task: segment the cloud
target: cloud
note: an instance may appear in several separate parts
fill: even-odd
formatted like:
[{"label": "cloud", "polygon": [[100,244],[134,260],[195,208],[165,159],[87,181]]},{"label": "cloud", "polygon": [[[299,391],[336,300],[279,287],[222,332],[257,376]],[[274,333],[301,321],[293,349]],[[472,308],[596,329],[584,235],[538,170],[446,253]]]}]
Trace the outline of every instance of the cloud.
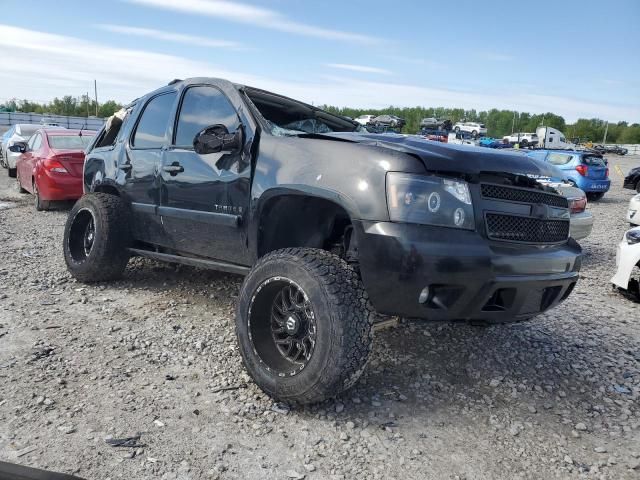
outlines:
[{"label": "cloud", "polygon": [[222,0],[126,0],[131,3],[190,14],[203,15],[256,26],[269,29],[306,36],[315,37],[332,40],[363,44],[370,44],[381,43],[376,38],[366,35],[323,28],[294,21],[277,11],[233,1]]},{"label": "cloud", "polygon": [[126,103],[165,84],[172,79],[199,76],[218,77],[280,93],[309,103],[368,108],[376,108],[388,106],[439,106],[481,110],[493,108],[513,109],[535,113],[554,111],[570,122],[580,118],[601,118],[611,121],[638,121],[640,117],[640,104],[630,102],[623,105],[549,95],[521,93],[524,89],[471,91],[427,87],[390,81],[386,82],[337,76],[310,76],[308,81],[278,79],[231,70],[205,62],[190,60],[182,57],[133,49],[107,47],[102,44],[73,37],[46,33],[0,24],[0,49],[3,53],[3,66],[0,70],[0,91],[4,97],[14,97],[41,101],[70,94],[81,95],[92,90],[94,78],[98,81],[99,100],[113,99]]},{"label": "cloud", "polygon": [[212,39],[205,37],[169,32],[154,29],[107,24],[99,24],[94,26],[105,31],[120,34],[137,36],[178,43],[204,47],[219,48],[229,48],[236,49],[241,48],[241,44],[237,42],[232,41]]},{"label": "cloud", "polygon": [[352,71],[366,73],[371,73],[388,75],[393,73],[388,70],[380,68],[374,67],[365,66],[349,64],[329,63],[331,64],[326,64],[327,67]]}]

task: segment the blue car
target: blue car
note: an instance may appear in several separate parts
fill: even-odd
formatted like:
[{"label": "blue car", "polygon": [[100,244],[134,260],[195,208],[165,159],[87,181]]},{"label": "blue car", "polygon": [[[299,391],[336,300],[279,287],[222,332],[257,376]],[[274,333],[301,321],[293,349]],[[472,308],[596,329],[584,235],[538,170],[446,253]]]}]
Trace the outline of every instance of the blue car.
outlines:
[{"label": "blue car", "polygon": [[599,155],[585,151],[570,151],[548,150],[547,149],[526,151],[526,155],[535,159],[544,161],[549,163],[560,169],[570,183],[575,186],[586,192],[588,197],[592,200],[599,200],[610,188],[611,182],[609,178],[609,170],[605,160]]}]

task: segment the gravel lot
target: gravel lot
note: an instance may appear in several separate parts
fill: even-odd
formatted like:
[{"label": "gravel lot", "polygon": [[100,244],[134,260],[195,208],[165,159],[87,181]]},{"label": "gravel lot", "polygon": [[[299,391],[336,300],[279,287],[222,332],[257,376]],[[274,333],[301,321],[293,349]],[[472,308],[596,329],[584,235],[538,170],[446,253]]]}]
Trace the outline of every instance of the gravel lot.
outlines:
[{"label": "gravel lot", "polygon": [[[374,353],[361,382],[339,400],[295,410],[274,403],[252,384],[241,365],[233,329],[233,313],[240,277],[135,259],[122,282],[97,286],[80,285],[67,274],[60,248],[66,211],[36,213],[30,196],[18,194],[4,169],[0,171],[0,459],[78,475],[87,479],[289,479],[356,479],[640,478],[640,305],[612,291],[608,281],[615,269],[615,248],[627,226],[623,218],[632,192],[621,188],[622,178],[613,167],[618,164],[623,172],[640,163],[640,157],[611,158],[613,189],[601,202],[589,204],[596,220],[593,235],[583,242],[585,255],[581,278],[574,294],[561,307],[524,324],[488,327],[406,321],[377,332]],[[111,447],[104,439],[130,436],[141,433],[138,447]],[[6,201],[17,203],[13,208],[1,209]]]}]

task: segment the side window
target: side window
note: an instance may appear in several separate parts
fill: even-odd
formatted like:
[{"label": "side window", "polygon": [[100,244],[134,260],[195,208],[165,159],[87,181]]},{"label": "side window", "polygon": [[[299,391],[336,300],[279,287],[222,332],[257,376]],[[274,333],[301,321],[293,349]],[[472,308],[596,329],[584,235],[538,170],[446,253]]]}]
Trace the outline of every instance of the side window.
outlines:
[{"label": "side window", "polygon": [[568,163],[572,160],[572,155],[563,154],[559,153],[550,153],[547,158],[547,161],[552,164],[555,165],[559,166],[564,165]]},{"label": "side window", "polygon": [[174,145],[185,146],[192,146],[196,134],[205,128],[217,124],[224,124],[230,132],[236,131],[240,123],[236,110],[225,95],[216,88],[204,86],[189,87],[184,95],[178,119]]},{"label": "side window", "polygon": [[171,92],[166,94],[162,94],[150,100],[145,107],[142,113],[134,134],[132,141],[133,148],[148,149],[159,148],[166,144],[165,135],[176,94]]}]

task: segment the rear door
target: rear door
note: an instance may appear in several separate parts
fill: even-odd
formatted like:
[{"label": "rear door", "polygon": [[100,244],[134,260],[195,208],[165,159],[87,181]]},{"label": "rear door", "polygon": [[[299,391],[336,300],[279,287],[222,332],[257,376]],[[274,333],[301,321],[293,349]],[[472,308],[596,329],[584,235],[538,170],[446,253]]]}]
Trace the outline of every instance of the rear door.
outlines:
[{"label": "rear door", "polygon": [[17,174],[21,185],[27,190],[33,193],[33,184],[32,186],[33,178],[33,170],[35,165],[34,154],[34,148],[40,149],[41,141],[41,136],[39,132],[31,137],[27,143],[26,151],[19,157],[16,163]]},{"label": "rear door", "polygon": [[205,128],[222,123],[231,134],[242,127],[237,111],[225,94],[217,87],[206,85],[192,85],[183,90],[175,127],[173,144],[165,152],[162,173],[162,196],[159,212],[172,247],[179,251],[240,264],[248,264],[248,252],[241,223],[249,204],[250,165],[244,158],[244,153],[232,153],[224,152],[200,155],[194,151],[193,142],[196,135]]},{"label": "rear door", "polygon": [[160,202],[160,183],[159,172],[162,166],[163,154],[169,143],[168,132],[170,121],[173,117],[174,105],[177,95],[175,91],[171,90],[160,93],[148,100],[138,118],[128,143],[125,148],[126,160],[119,168],[126,170],[126,180],[123,190],[127,198],[131,202],[134,218],[133,225],[135,238],[148,243],[162,245],[167,243],[164,234],[164,229],[156,212]]}]

